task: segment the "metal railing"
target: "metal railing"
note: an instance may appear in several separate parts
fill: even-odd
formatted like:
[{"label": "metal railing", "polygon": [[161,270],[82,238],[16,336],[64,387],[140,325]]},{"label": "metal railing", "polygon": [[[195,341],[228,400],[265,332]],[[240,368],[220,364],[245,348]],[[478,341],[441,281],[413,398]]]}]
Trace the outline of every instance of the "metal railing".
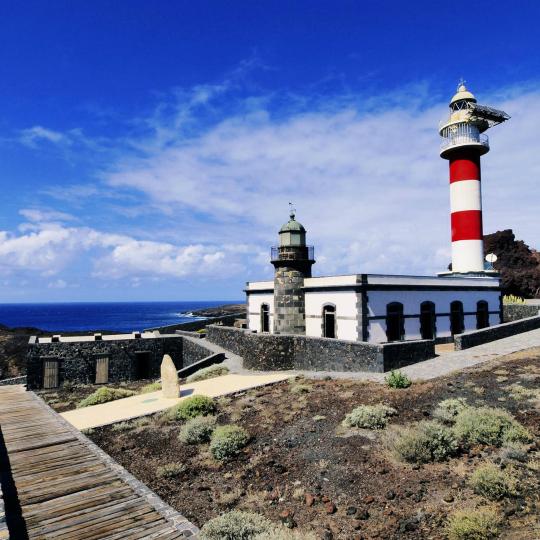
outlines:
[{"label": "metal railing", "polygon": [[441,151],[453,146],[459,146],[469,144],[479,144],[489,149],[489,139],[487,135],[479,133],[478,127],[470,124],[464,123],[462,124],[453,124],[444,128],[441,134],[442,140]]},{"label": "metal railing", "polygon": [[314,246],[272,246],[271,249],[271,260],[314,260]]}]

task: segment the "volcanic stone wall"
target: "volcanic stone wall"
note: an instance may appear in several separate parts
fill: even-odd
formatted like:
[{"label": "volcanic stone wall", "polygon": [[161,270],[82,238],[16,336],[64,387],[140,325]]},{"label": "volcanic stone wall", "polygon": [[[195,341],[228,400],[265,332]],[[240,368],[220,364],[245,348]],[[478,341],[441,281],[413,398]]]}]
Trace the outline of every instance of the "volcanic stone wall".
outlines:
[{"label": "volcanic stone wall", "polygon": [[192,337],[192,339],[186,338],[182,338],[183,345],[182,356],[182,367],[186,367],[191,365],[211,355],[216,353],[212,350],[205,347],[203,342],[199,340],[195,342]]},{"label": "volcanic stone wall", "polygon": [[479,330],[467,332],[454,336],[455,350],[461,350],[487,343],[500,339],[540,328],[540,315],[506,323]]},{"label": "volcanic stone wall", "polygon": [[540,305],[522,304],[503,304],[503,322],[509,322],[516,321],[522,319],[536,316],[540,314]]},{"label": "volcanic stone wall", "polygon": [[284,370],[293,369],[315,371],[336,371],[353,372],[360,371],[383,372],[434,357],[434,341],[430,340],[403,342],[387,344],[378,344],[284,334],[259,334],[246,330],[216,326],[208,326],[208,340],[243,357],[245,368],[256,370]]}]

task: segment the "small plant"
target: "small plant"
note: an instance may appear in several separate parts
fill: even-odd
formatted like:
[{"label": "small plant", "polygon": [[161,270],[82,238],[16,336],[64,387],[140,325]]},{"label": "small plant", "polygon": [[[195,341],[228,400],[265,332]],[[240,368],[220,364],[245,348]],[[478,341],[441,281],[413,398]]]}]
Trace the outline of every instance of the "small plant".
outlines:
[{"label": "small plant", "polygon": [[216,420],[214,416],[201,416],[190,419],[181,429],[178,438],[180,441],[186,444],[198,444],[208,442],[215,428]]},{"label": "small plant", "polygon": [[297,395],[302,394],[306,394],[310,392],[311,391],[311,387],[305,384],[295,384],[290,387],[290,392]]},{"label": "small plant", "polygon": [[136,394],[136,392],[130,390],[117,388],[101,387],[81,401],[79,403],[77,407],[80,408],[96,405],[132,396]]},{"label": "small plant", "polygon": [[155,392],[161,390],[162,388],[161,382],[157,381],[146,385],[141,388],[140,392],[141,394]]},{"label": "small plant", "polygon": [[528,442],[531,438],[529,432],[506,411],[498,408],[483,407],[477,408],[469,407],[460,412],[455,418],[454,431],[457,438],[463,445],[467,446],[478,444],[501,446],[506,443],[517,442]]},{"label": "small plant", "polygon": [[509,294],[511,295],[504,295],[503,298],[503,304],[521,304],[525,303],[525,300],[521,297],[515,295]]},{"label": "small plant", "polygon": [[447,529],[448,540],[489,540],[498,536],[501,519],[495,509],[486,507],[478,510],[468,510],[456,511],[450,518],[448,522]]},{"label": "small plant", "polygon": [[273,527],[272,522],[260,515],[253,513],[234,510],[212,519],[205,523],[201,530],[200,536],[201,540],[252,540],[258,535],[268,533]]},{"label": "small plant", "polygon": [[111,430],[115,432],[120,432],[129,430],[133,428],[134,427],[132,423],[128,421],[123,421],[125,422],[120,422],[116,423],[111,426]]},{"label": "small plant", "polygon": [[403,429],[395,430],[387,436],[387,444],[390,449],[399,460],[411,463],[427,463],[433,461],[441,461],[455,454],[458,449],[458,444],[451,428],[445,426],[435,421],[422,421],[412,427]]},{"label": "small plant", "polygon": [[186,378],[186,382],[193,382],[205,380],[216,377],[228,374],[229,370],[226,366],[218,364],[199,370]]},{"label": "small plant", "polygon": [[173,478],[181,474],[187,470],[187,466],[182,463],[172,463],[162,466],[158,467],[156,470],[156,476],[159,478]]},{"label": "small plant", "polygon": [[517,401],[532,399],[538,398],[540,394],[540,390],[536,389],[532,389],[526,388],[519,384],[516,383],[504,388],[509,391],[511,397]]},{"label": "small plant", "polygon": [[164,418],[169,421],[177,421],[188,420],[200,416],[209,416],[216,412],[216,405],[212,398],[202,395],[193,395],[167,410],[164,414]]},{"label": "small plant", "polygon": [[388,386],[392,388],[399,389],[407,388],[411,386],[412,382],[408,376],[399,371],[392,370],[390,374],[385,378],[385,381]]},{"label": "small plant", "polygon": [[209,449],[215,459],[222,460],[231,457],[239,453],[241,449],[245,447],[249,440],[249,435],[242,427],[234,425],[226,425],[224,426],[220,426],[215,429],[212,435]]},{"label": "small plant", "polygon": [[382,429],[386,427],[388,421],[388,417],[397,414],[396,410],[383,404],[378,404],[376,405],[362,405],[354,409],[348,414],[346,416],[342,423],[343,426],[348,427],[354,427],[370,429]]},{"label": "small plant", "polygon": [[452,423],[455,421],[455,417],[462,411],[465,410],[468,406],[466,399],[462,398],[453,398],[441,401],[433,412],[433,416],[439,420],[446,423]]},{"label": "small plant", "polygon": [[474,472],[468,481],[474,492],[491,500],[499,500],[506,496],[513,494],[515,491],[515,479],[508,474],[502,471],[495,465],[491,463],[479,466]]}]

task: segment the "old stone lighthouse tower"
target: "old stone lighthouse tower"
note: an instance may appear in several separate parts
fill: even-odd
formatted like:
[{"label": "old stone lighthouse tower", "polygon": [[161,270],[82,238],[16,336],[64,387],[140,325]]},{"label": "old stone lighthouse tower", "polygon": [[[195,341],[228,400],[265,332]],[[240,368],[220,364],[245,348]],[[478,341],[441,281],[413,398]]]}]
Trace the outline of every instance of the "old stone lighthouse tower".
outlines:
[{"label": "old stone lighthouse tower", "polygon": [[311,278],[311,267],[315,263],[313,246],[306,246],[306,230],[295,218],[295,213],[291,210],[290,219],[279,231],[279,246],[272,248],[271,261],[275,268],[274,287],[274,333],[305,334],[306,329],[305,314],[304,278]]}]

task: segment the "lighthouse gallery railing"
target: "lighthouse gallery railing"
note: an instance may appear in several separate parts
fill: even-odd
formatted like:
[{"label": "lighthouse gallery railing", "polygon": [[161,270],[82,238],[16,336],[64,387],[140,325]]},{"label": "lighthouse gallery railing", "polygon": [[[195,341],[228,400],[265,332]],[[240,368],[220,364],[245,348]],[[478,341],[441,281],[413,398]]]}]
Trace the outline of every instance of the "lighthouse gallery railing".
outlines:
[{"label": "lighthouse gallery railing", "polygon": [[479,144],[488,148],[489,148],[489,139],[487,135],[479,133],[478,129],[475,125],[464,123],[460,124],[452,124],[444,128],[441,133],[442,138],[441,149],[442,150],[452,146],[457,146],[469,144]]}]

